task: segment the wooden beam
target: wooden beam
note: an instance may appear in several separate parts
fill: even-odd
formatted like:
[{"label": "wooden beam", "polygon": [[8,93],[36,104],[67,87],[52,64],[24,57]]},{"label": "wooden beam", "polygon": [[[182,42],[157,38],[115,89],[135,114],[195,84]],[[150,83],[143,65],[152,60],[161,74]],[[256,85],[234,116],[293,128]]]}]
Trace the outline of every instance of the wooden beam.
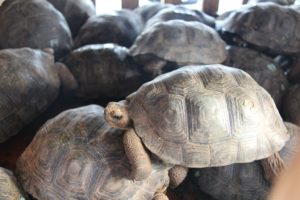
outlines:
[{"label": "wooden beam", "polygon": [[218,9],[219,5],[219,0],[203,0],[203,5],[202,10],[206,13],[213,16],[216,16],[217,14]]},{"label": "wooden beam", "polygon": [[122,8],[130,9],[134,9],[139,6],[139,0],[122,0]]}]

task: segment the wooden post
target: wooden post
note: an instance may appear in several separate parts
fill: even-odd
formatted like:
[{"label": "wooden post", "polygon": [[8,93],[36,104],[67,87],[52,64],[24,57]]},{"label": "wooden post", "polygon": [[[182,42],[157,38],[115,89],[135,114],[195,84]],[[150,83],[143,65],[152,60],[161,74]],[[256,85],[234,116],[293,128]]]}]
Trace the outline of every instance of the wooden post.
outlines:
[{"label": "wooden post", "polygon": [[202,10],[206,13],[212,16],[217,16],[217,13],[219,4],[219,0],[203,0],[203,5]]},{"label": "wooden post", "polygon": [[139,6],[139,0],[122,0],[122,8],[130,9],[134,9]]}]

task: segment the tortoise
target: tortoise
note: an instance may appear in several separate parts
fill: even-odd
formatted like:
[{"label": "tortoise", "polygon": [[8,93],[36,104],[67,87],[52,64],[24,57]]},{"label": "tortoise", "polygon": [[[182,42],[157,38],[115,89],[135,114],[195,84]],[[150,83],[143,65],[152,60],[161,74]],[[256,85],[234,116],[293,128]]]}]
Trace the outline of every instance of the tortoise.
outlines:
[{"label": "tortoise", "polygon": [[[220,64],[210,65],[187,66],[159,76],[153,80],[142,85],[138,90],[119,102],[110,102],[105,109],[105,117],[108,123],[113,127],[125,129],[123,142],[126,154],[132,166],[131,179],[138,180],[148,177],[152,164],[136,159],[136,151],[132,150],[133,146],[143,143],[148,150],[165,162],[178,166],[194,168],[198,168],[228,165],[234,163],[242,163],[262,159],[266,177],[270,180],[285,166],[277,152],[283,147],[289,136],[274,102],[270,95],[251,78],[247,73],[235,68],[231,68]],[[148,155],[141,147],[138,152],[146,157]]]},{"label": "tortoise", "polygon": [[297,124],[299,127],[300,125],[300,85],[298,84],[296,84],[289,88],[286,95],[284,98],[283,105],[283,115],[285,120]]},{"label": "tortoise", "polygon": [[161,10],[148,20],[145,26],[145,28],[150,27],[157,23],[176,19],[180,19],[186,21],[195,21],[203,23],[213,28],[214,27],[215,19],[212,17],[208,15],[203,12],[199,11],[197,13],[193,10],[180,6],[172,6],[174,7],[165,8]]},{"label": "tortoise", "polygon": [[173,5],[171,4],[163,4],[159,2],[152,2],[147,4],[146,4],[142,6],[135,8],[133,11],[139,15],[140,15],[144,24],[152,17],[161,10],[164,10],[162,9],[173,7]]},{"label": "tortoise", "polygon": [[145,72],[152,76],[158,75],[164,72],[170,71],[181,66],[192,64],[215,64],[222,63],[226,58],[225,42],[220,37],[216,31],[210,27],[202,23],[194,21],[193,22],[189,22],[181,20],[172,20],[158,23],[153,26],[146,29],[140,34],[132,46],[129,50],[129,54],[140,64],[144,66],[143,68]]},{"label": "tortoise", "polygon": [[276,104],[279,109],[281,108],[283,95],[284,95],[289,86],[287,79],[283,71],[272,58],[260,52],[253,50],[249,48],[245,48],[234,46],[227,46],[228,56],[228,60],[224,63],[229,66],[238,68],[243,70],[252,76],[256,82],[269,92]]},{"label": "tortoise", "polygon": [[54,199],[61,200],[70,199],[132,200],[163,200],[168,198],[162,193],[161,189],[166,188],[169,182],[168,172],[169,166],[162,163],[158,160],[153,159],[154,166],[148,179],[134,182],[126,178],[130,170],[129,164],[124,152],[122,144],[122,130],[110,128],[103,118],[103,107],[96,105],[89,105],[83,107],[67,110],[63,112],[43,125],[37,133],[31,143],[17,161],[16,168],[16,173],[24,189],[35,198],[40,199]]},{"label": "tortoise", "polygon": [[94,3],[90,0],[75,0],[77,1],[71,0],[48,0],[51,4],[65,16],[66,20],[67,21],[71,31],[73,38],[77,35],[81,27],[86,21],[89,17],[96,15],[96,11]]},{"label": "tortoise", "polygon": [[[208,194],[217,200],[260,200],[267,199],[271,186],[264,178],[263,174],[263,170],[258,160],[250,163],[236,164],[220,167],[204,168],[191,170],[190,177],[195,185],[199,188],[198,189]],[[287,128],[290,135],[290,139],[279,153],[286,164],[290,165],[292,159],[299,150],[300,128],[293,124],[289,123],[285,123]]]},{"label": "tortoise", "polygon": [[65,91],[76,89],[76,81],[68,69],[61,63],[54,63],[53,51],[47,49],[44,51],[27,48],[21,48],[19,49],[10,49],[0,50],[0,111],[0,142],[3,142],[20,131],[25,125],[29,123],[47,109],[50,104],[55,100],[59,93],[61,85],[64,87]]},{"label": "tortoise", "polygon": [[216,21],[216,29],[224,35],[231,34],[238,43],[247,44],[251,47],[273,54],[294,54],[300,52],[300,45],[299,41],[300,37],[298,33],[300,30],[300,26],[297,25],[300,23],[300,12],[286,6],[282,6],[272,3],[260,3],[256,5],[246,5],[234,11],[221,15]]},{"label": "tortoise", "polygon": [[0,199],[3,200],[25,200],[26,198],[26,197],[23,192],[23,191],[20,187],[15,177],[11,171],[7,169],[0,167]]},{"label": "tortoise", "polygon": [[119,45],[110,43],[111,44],[101,44],[87,45],[73,51],[64,58],[63,62],[67,65],[77,81],[79,85],[77,89],[77,96],[84,98],[123,98],[137,89],[143,82],[143,74],[140,72],[139,67],[128,54],[128,49]]},{"label": "tortoise", "polygon": [[90,17],[86,22],[81,28],[77,37],[76,37],[74,46],[77,48],[88,44],[92,44],[115,43],[121,45],[121,46],[130,47],[138,35],[139,35],[143,28],[143,23],[139,15],[130,10],[123,9],[123,10],[116,11],[111,13],[94,16]]},{"label": "tortoise", "polygon": [[12,1],[8,1],[6,6],[6,0],[0,8],[0,49],[15,48],[28,47],[41,49],[46,48],[50,48],[54,49],[56,59],[60,58],[71,50],[73,43],[70,30],[64,16],[58,11],[47,1],[35,0],[14,0]]},{"label": "tortoise", "polygon": [[251,4],[255,4],[259,3],[270,2],[275,3],[281,5],[290,5],[294,4],[295,0],[250,0],[246,3]]}]

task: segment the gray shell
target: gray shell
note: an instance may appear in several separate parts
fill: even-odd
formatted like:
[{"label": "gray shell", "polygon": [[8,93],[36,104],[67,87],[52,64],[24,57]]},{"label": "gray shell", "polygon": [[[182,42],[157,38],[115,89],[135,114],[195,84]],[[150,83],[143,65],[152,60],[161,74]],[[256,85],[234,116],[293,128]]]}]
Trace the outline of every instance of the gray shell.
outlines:
[{"label": "gray shell", "polygon": [[261,53],[248,48],[243,48],[231,46],[227,48],[228,54],[228,58],[226,62],[225,61],[226,65],[244,70],[246,72],[260,85],[270,93],[276,104],[278,108],[281,108],[282,99],[289,85],[284,73],[272,58],[265,55]]},{"label": "gray shell", "polygon": [[[241,164],[235,164],[227,166],[221,167],[210,168],[196,169],[192,169],[190,174],[193,181],[198,187],[198,189],[210,195],[218,200],[262,200],[266,199],[270,189],[269,183],[264,179],[263,170],[258,160],[254,162]],[[281,157],[285,162],[286,164],[290,163],[293,157],[300,149],[299,143],[300,135],[300,128],[294,124],[286,123],[291,139],[287,142],[285,146],[279,153]]]},{"label": "gray shell", "polygon": [[75,49],[85,45],[90,44],[94,44],[115,43],[126,47],[130,47],[142,30],[143,28],[143,23],[139,15],[130,10],[121,10],[117,11],[107,14],[103,14],[90,17],[82,27],[80,30],[78,35],[75,40]]},{"label": "gray shell", "polygon": [[169,167],[153,159],[153,170],[149,178],[143,181],[133,181],[128,178],[130,171],[130,165],[125,154],[122,142],[122,130],[110,128],[106,123],[103,116],[103,108],[96,105],[91,105],[65,111],[49,121],[38,131],[33,140],[18,160],[16,171],[24,189],[34,197],[38,199],[73,200],[83,199],[96,200],[151,200],[155,192],[165,186],[168,186],[169,179],[168,172]]},{"label": "gray shell", "polygon": [[180,6],[172,6],[174,7],[166,8],[161,10],[150,19],[146,23],[145,27],[148,28],[156,24],[156,23],[168,21],[177,19],[187,21],[195,21],[200,22],[207,25],[211,27],[215,26],[214,22],[214,18],[200,11],[196,12],[190,9]]},{"label": "gray shell", "polygon": [[99,45],[87,45],[75,50],[65,57],[63,62],[67,65],[79,84],[79,86],[76,92],[77,96],[84,98],[124,98],[129,94],[135,91],[143,82],[143,77],[138,68],[139,68],[128,55],[128,49],[115,44],[106,44],[102,45],[98,44]]},{"label": "gray shell", "polygon": [[296,1],[294,0],[250,0],[246,3],[251,4],[255,4],[259,3],[270,2],[282,5],[290,5],[294,3]]},{"label": "gray shell", "polygon": [[3,4],[0,8],[0,49],[14,48],[27,47],[43,49],[44,48],[51,48],[55,50],[55,57],[58,58],[66,54],[72,47],[73,43],[70,30],[64,16],[58,11],[47,1],[35,0],[13,0]]},{"label": "gray shell", "polygon": [[158,23],[150,28],[144,30],[139,36],[129,50],[129,54],[137,58],[147,55],[152,55],[161,59],[172,62],[176,62],[180,65],[197,64],[211,64],[222,63],[226,58],[225,42],[223,41],[215,30],[199,22],[188,22],[181,20],[170,20],[170,21]]},{"label": "gray shell", "polygon": [[60,86],[60,81],[57,70],[54,66],[54,58],[52,54],[49,54],[39,50],[35,50],[28,48],[23,48],[19,49],[12,49],[0,50],[0,117],[0,142],[4,141],[10,137],[18,133],[23,127],[41,114],[56,98],[59,92]]},{"label": "gray shell", "polygon": [[134,8],[134,12],[140,15],[143,21],[143,23],[145,23],[152,17],[161,10],[172,7],[174,5],[169,4],[155,3],[150,3],[136,8],[135,10]]},{"label": "gray shell", "polygon": [[255,5],[248,5],[234,11],[225,14],[217,19],[216,24],[216,28],[222,32],[235,34],[243,40],[260,49],[267,50],[276,53],[283,53],[288,54],[300,52],[300,13],[291,8],[282,6],[272,3],[262,3]]},{"label": "gray shell", "polygon": [[134,93],[127,97],[129,115],[133,122],[135,131],[149,150],[168,163],[192,167],[222,166],[234,163],[247,162],[268,157],[283,147],[289,136],[273,100],[269,94],[261,87],[246,73],[241,70],[220,65],[185,66],[177,70],[159,76],[152,81],[144,84]]},{"label": "gray shell", "polygon": [[64,15],[72,33],[73,37],[76,36],[79,31],[81,27],[86,21],[89,17],[96,15],[96,11],[95,6],[92,1],[93,0],[48,0],[52,5]]},{"label": "gray shell", "polygon": [[19,186],[16,179],[11,171],[8,170],[4,168],[0,167],[0,199],[3,200],[25,200],[25,197],[22,190]]}]

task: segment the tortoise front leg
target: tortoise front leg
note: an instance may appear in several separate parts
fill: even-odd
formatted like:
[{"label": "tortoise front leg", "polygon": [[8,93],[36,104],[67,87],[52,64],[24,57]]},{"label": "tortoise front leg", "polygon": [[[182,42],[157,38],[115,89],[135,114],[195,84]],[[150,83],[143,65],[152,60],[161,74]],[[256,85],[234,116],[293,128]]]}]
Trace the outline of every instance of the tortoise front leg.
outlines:
[{"label": "tortoise front leg", "polygon": [[278,152],[275,153],[269,157],[262,160],[261,161],[262,166],[264,170],[264,175],[265,179],[271,183],[273,182],[274,178],[276,178],[278,175],[285,167],[284,161],[283,161]]},{"label": "tortoise front leg", "polygon": [[133,180],[140,181],[145,179],[150,176],[152,169],[151,162],[150,158],[145,149],[142,143],[140,138],[137,135],[133,129],[130,129],[125,131],[123,138],[123,142],[125,151],[125,153],[131,165],[131,177]]},{"label": "tortoise front leg", "polygon": [[172,189],[176,188],[178,186],[183,182],[186,177],[188,172],[188,168],[178,165],[175,165],[174,167],[169,170],[169,174],[170,182],[169,187]]},{"label": "tortoise front leg", "polygon": [[156,193],[152,200],[169,200],[169,198],[165,195],[167,194],[161,193]]}]

